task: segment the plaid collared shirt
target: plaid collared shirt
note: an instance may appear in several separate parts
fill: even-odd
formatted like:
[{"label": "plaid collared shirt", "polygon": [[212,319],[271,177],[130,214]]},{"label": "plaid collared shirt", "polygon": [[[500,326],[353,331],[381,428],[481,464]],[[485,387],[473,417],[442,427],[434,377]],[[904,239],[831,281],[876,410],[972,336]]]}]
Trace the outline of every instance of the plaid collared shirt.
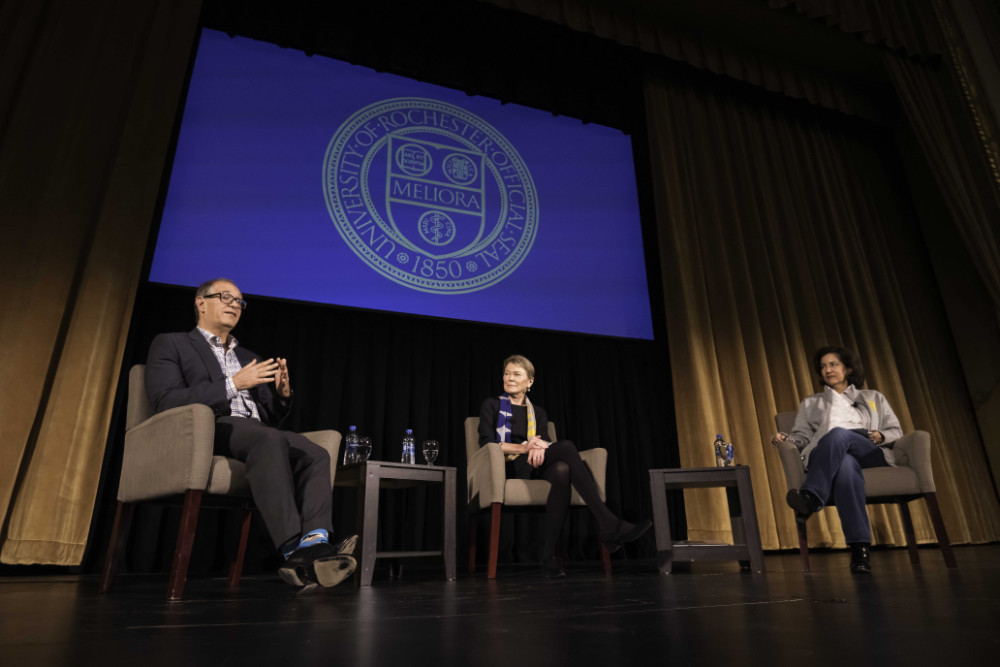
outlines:
[{"label": "plaid collared shirt", "polygon": [[237,390],[231,377],[243,368],[234,351],[239,342],[231,334],[228,338],[228,344],[224,344],[218,336],[198,327],[199,332],[204,336],[219,363],[225,377],[227,397],[230,401],[231,415],[254,419],[260,422],[260,418],[257,406],[248,390]]}]

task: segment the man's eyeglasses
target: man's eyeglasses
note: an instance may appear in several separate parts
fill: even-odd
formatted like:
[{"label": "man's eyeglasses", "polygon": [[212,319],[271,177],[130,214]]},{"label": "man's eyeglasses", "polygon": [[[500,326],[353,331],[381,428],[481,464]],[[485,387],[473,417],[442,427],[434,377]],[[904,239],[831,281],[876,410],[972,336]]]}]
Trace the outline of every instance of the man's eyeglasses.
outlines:
[{"label": "man's eyeglasses", "polygon": [[245,300],[239,299],[227,292],[221,292],[219,293],[209,294],[204,296],[203,298],[219,298],[222,304],[229,306],[234,306],[238,307],[242,310],[246,309],[248,304]]}]

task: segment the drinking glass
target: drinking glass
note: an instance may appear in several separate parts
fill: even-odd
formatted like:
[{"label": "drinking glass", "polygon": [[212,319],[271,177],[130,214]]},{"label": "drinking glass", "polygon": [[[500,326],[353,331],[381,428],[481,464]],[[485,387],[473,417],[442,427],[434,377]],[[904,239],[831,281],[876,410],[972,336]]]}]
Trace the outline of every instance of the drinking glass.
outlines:
[{"label": "drinking glass", "polygon": [[359,437],[356,455],[356,462],[362,462],[367,461],[371,453],[371,439],[368,437]]},{"label": "drinking glass", "polygon": [[422,445],[424,457],[428,465],[433,465],[439,453],[439,445],[438,441],[432,440],[425,440]]}]

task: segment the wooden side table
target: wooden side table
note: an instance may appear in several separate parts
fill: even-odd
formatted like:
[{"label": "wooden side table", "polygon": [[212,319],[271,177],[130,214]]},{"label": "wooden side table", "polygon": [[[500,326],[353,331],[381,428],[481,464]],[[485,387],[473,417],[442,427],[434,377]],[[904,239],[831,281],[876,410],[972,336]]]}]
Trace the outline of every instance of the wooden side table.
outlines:
[{"label": "wooden side table", "polygon": [[[665,574],[670,574],[674,560],[706,560],[710,561],[727,560],[739,560],[743,566],[748,560],[751,570],[764,573],[765,569],[753,496],[749,466],[744,466],[677,469],[654,469],[649,471],[655,534],[659,570]],[[726,487],[734,544],[693,544],[672,541],[668,516],[666,489],[703,488],[708,487]]]},{"label": "wooden side table", "polygon": [[[456,576],[456,540],[455,536],[456,498],[456,467],[434,466],[376,461],[369,461],[351,464],[338,469],[335,478],[335,486],[357,486],[357,514],[356,529],[359,535],[359,544],[356,553],[358,564],[355,580],[358,586],[371,586],[375,560],[381,558],[425,557],[438,555],[443,556],[446,580],[454,580]],[[443,526],[444,543],[440,551],[377,551],[377,535],[380,488],[407,488],[421,484],[441,484],[444,495]]]}]

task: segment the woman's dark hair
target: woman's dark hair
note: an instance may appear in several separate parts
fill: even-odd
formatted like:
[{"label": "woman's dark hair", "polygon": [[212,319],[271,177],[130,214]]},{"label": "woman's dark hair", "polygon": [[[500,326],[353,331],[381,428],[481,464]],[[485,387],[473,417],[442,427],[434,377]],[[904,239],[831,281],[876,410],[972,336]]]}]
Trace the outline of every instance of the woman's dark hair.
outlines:
[{"label": "woman's dark hair", "polygon": [[814,355],[814,368],[819,378],[821,386],[825,384],[822,373],[821,366],[821,359],[828,354],[835,354],[844,365],[850,372],[847,377],[847,382],[853,385],[857,388],[861,388],[865,382],[865,370],[860,358],[855,352],[847,348],[838,346],[826,346],[820,348]]}]

